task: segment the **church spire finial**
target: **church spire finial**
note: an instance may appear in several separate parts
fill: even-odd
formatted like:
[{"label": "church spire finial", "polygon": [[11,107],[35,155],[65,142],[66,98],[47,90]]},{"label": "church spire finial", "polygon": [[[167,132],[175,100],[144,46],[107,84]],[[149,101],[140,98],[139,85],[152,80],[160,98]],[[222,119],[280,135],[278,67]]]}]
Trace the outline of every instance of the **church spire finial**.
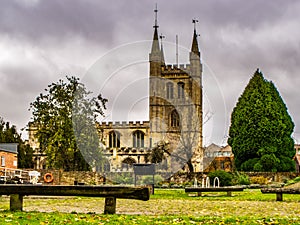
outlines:
[{"label": "church spire finial", "polygon": [[154,53],[156,52],[160,54],[160,49],[158,37],[158,33],[157,12],[158,12],[157,7],[157,3],[154,11],[155,15],[155,25],[153,26],[154,30],[154,32],[152,46],[151,52]]},{"label": "church spire finial", "polygon": [[153,27],[157,29],[159,27],[157,23],[157,13],[158,15],[157,2],[154,10],[155,16],[155,25]]},{"label": "church spire finial", "polygon": [[197,36],[199,36],[196,31],[196,23],[199,22],[197,19],[193,19],[192,22],[193,24],[194,22],[194,31],[192,45],[191,52],[199,56],[200,56],[200,54],[198,46]]},{"label": "church spire finial", "polygon": [[194,22],[194,31],[196,31],[196,23],[199,22],[197,19],[193,19],[192,22],[193,24]]}]

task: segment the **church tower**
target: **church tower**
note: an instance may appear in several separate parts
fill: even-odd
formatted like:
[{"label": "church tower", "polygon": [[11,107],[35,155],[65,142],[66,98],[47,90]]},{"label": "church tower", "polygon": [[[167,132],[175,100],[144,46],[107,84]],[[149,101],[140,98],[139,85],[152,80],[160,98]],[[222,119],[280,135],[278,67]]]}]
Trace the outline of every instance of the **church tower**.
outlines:
[{"label": "church tower", "polygon": [[[164,55],[162,47],[159,42],[157,18],[157,9],[155,9],[155,19],[154,32],[151,50],[149,57],[150,68],[149,73],[150,80],[149,84],[150,98],[149,96],[150,148],[161,142],[168,143],[168,147],[171,155],[171,162],[186,161],[191,172],[192,168],[194,172],[202,171],[202,161],[203,157],[202,146],[202,79],[202,67],[197,38],[196,26],[195,25],[192,40],[192,44],[189,56],[190,63],[186,65],[166,65],[164,61]],[[193,20],[194,25],[197,21]]]}]

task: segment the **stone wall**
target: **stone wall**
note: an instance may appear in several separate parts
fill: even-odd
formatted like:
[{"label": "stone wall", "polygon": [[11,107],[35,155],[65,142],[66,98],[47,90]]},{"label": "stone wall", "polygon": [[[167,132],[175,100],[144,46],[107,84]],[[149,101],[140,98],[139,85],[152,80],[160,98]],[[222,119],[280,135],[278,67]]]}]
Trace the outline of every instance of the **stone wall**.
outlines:
[{"label": "stone wall", "polygon": [[[59,185],[73,185],[75,181],[80,184],[81,183],[88,185],[100,185],[104,183],[104,178],[101,174],[96,172],[82,171],[68,171],[70,172],[59,170],[39,170],[41,174],[40,182],[44,183],[43,178],[46,173],[51,173],[54,179],[52,184]],[[245,172],[250,177],[264,177],[272,182],[277,182],[281,183],[294,178],[300,176],[300,173],[286,172]],[[201,181],[204,175],[208,175],[208,173],[189,173],[181,172],[171,176],[169,175],[171,174],[159,173],[166,181],[176,184],[182,184],[190,182],[194,182],[195,178],[196,178],[198,182]],[[106,176],[106,183],[110,184],[117,183],[116,181],[123,177],[128,178],[128,184],[134,184],[134,174],[131,172],[124,172],[122,173],[108,173]]]},{"label": "stone wall", "polygon": [[53,183],[51,184],[60,185],[73,185],[75,181],[76,182],[80,184],[81,183],[83,183],[87,185],[98,185],[103,183],[103,176],[96,172],[84,171],[72,171],[52,170],[39,170],[40,174],[41,172],[40,182],[45,183],[43,178],[46,173],[51,173],[53,176]]},{"label": "stone wall", "polygon": [[244,173],[247,174],[250,178],[253,177],[259,177],[261,176],[267,179],[272,182],[277,182],[282,183],[288,180],[293,179],[299,176],[300,176],[300,173],[290,172],[248,172]]},{"label": "stone wall", "polygon": [[[290,172],[243,172],[251,178],[252,177],[263,177],[270,181],[271,182],[277,182],[282,183],[288,180],[293,179],[299,176],[300,176],[300,173]],[[208,173],[178,173],[174,175],[169,179],[170,182],[178,184],[181,184],[189,182],[194,182],[195,178],[196,178],[198,182],[201,181],[204,175],[208,175]]]}]

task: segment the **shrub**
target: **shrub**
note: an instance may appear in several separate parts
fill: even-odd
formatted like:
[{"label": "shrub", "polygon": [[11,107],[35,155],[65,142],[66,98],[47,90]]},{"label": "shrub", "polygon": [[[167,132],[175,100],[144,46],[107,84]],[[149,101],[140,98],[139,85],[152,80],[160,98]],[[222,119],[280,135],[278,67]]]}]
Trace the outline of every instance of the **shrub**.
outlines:
[{"label": "shrub", "polygon": [[289,180],[285,182],[287,186],[288,185],[294,184],[300,182],[300,177],[297,177],[291,180]]},{"label": "shrub", "polygon": [[255,177],[251,177],[250,180],[252,184],[258,184],[262,185],[267,184],[268,181],[267,178],[266,178],[262,176],[253,176]]},{"label": "shrub", "polygon": [[232,185],[232,181],[233,177],[232,174],[229,173],[221,170],[217,170],[217,171],[210,172],[208,175],[211,181],[211,184],[213,184],[213,181],[215,177],[218,177],[220,181],[220,186],[228,186]]},{"label": "shrub", "polygon": [[[146,175],[148,176],[143,176],[142,179],[142,184],[152,184],[153,182],[153,176],[151,175]],[[154,176],[154,184],[157,184],[162,182],[163,180],[162,176],[157,174],[157,175]]]},{"label": "shrub", "polygon": [[236,181],[237,179],[237,184],[242,185],[249,185],[250,183],[250,179],[248,175],[244,174],[237,174]]},{"label": "shrub", "polygon": [[115,183],[118,184],[132,184],[134,183],[134,179],[130,174],[122,173],[120,174],[119,175],[115,177]]}]

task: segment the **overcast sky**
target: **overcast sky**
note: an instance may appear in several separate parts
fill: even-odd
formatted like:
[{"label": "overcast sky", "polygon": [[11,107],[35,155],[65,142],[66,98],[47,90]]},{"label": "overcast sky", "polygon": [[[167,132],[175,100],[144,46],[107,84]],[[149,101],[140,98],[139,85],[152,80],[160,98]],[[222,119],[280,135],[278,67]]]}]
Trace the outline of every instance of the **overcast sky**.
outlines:
[{"label": "overcast sky", "polygon": [[[0,0],[0,116],[20,129],[26,126],[31,116],[28,110],[30,103],[51,83],[68,75],[74,75],[87,82],[97,78],[88,73],[95,68],[114,68],[107,71],[98,71],[99,81],[94,82],[109,101],[110,110],[106,112],[109,119],[127,120],[126,119],[148,120],[147,95],[148,56],[153,33],[154,17],[153,8],[158,4],[158,16],[159,32],[166,36],[164,40],[165,57],[168,64],[175,63],[175,36],[178,35],[180,50],[179,55],[180,63],[187,63],[189,50],[191,45],[193,29],[192,18],[198,19],[197,32],[201,35],[198,39],[204,68],[203,81],[205,96],[205,110],[214,116],[205,127],[206,146],[211,142],[225,145],[232,110],[252,75],[258,67],[267,79],[274,82],[287,106],[295,124],[294,139],[300,144],[300,107],[299,103],[300,89],[300,0],[256,0],[250,1],[232,0],[228,1],[218,0],[163,1],[117,0],[113,1],[79,0],[53,0],[49,1],[35,0]],[[130,99],[136,96],[141,96],[129,103],[124,103],[123,99]],[[128,114],[123,114],[113,117],[112,112],[124,112]],[[120,63],[122,57],[127,54],[127,61]],[[23,137],[28,136],[23,132]]]}]

